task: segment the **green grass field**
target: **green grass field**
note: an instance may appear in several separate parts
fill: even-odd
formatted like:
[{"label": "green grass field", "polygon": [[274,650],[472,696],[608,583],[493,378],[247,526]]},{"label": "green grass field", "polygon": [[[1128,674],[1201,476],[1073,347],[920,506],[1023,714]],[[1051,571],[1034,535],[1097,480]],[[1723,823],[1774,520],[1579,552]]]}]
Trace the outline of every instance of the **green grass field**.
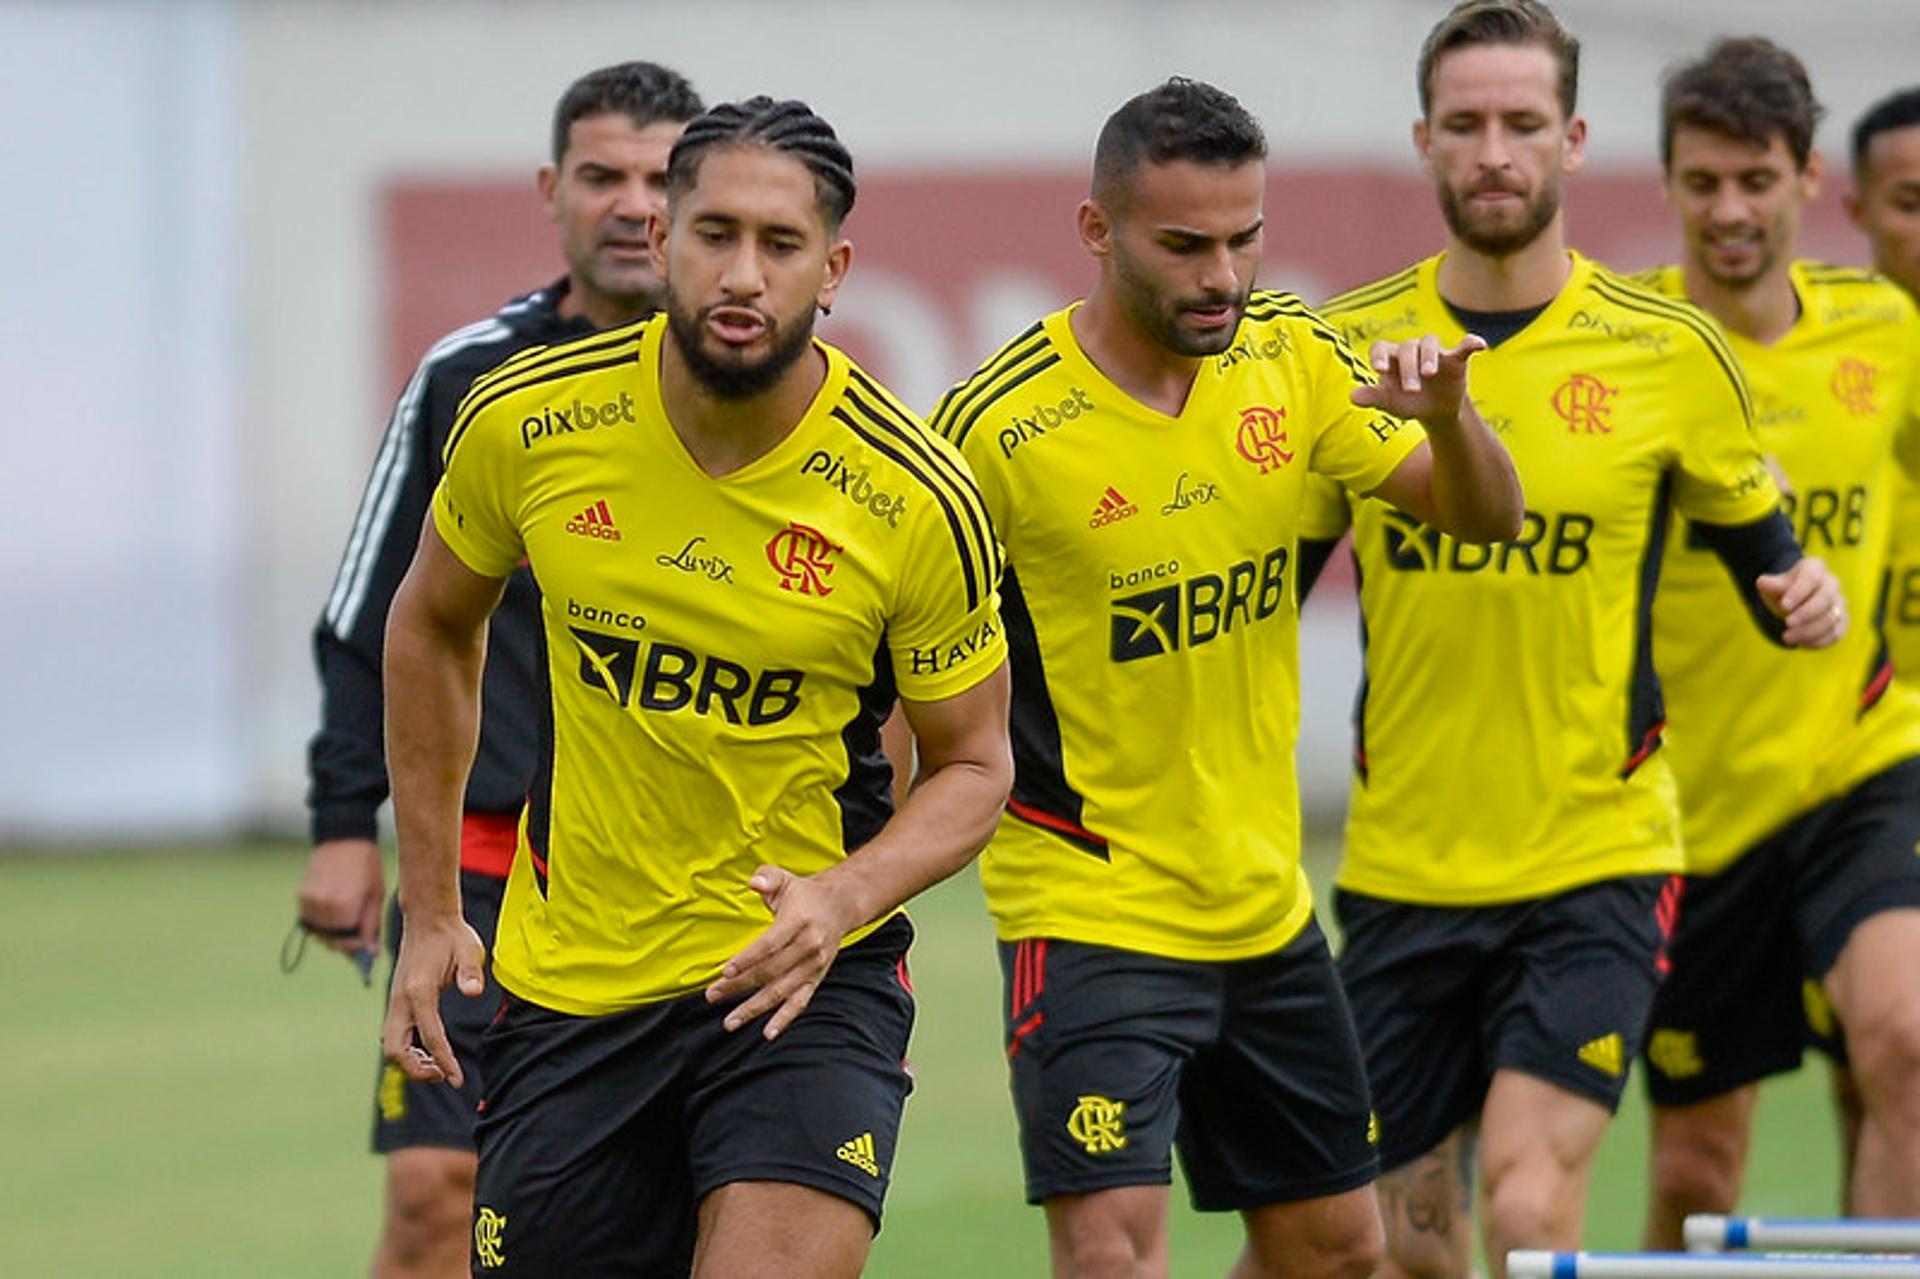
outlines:
[{"label": "green grass field", "polygon": [[[33,1277],[344,1276],[362,1273],[377,1219],[381,1164],[365,1151],[381,1003],[344,962],[316,948],[291,978],[276,966],[305,850],[280,848],[0,857],[0,1257],[0,1273]],[[998,973],[976,878],[967,873],[928,895],[914,912],[921,936],[912,959],[921,1012],[912,1056],[919,1086],[910,1106],[887,1219],[867,1273],[886,1278],[1045,1274],[1044,1226],[1039,1211],[1023,1206],[997,1019]],[[1835,1206],[1836,1156],[1818,1067],[1765,1091],[1747,1209],[1776,1214],[1829,1215]],[[1602,1149],[1589,1211],[1590,1247],[1633,1246],[1644,1186],[1644,1114],[1635,1094]],[[1174,1274],[1221,1275],[1239,1246],[1237,1219],[1196,1215],[1177,1199],[1173,1224]]]}]

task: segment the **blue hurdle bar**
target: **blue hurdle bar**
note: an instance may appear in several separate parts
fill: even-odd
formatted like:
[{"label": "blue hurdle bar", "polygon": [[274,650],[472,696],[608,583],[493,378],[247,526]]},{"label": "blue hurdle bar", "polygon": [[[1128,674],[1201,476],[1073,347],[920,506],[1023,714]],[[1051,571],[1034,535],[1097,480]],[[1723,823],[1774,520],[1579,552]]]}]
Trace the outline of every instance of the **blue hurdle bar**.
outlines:
[{"label": "blue hurdle bar", "polygon": [[1741,1255],[1706,1255],[1682,1253],[1601,1253],[1516,1250],[1508,1254],[1508,1279],[1877,1279],[1888,1276],[1920,1276],[1920,1256],[1885,1257],[1796,1254]]},{"label": "blue hurdle bar", "polygon": [[1867,1252],[1920,1251],[1920,1220],[1822,1219],[1795,1219],[1689,1214],[1683,1227],[1686,1246],[1692,1252],[1719,1252],[1746,1249],[1807,1249]]}]

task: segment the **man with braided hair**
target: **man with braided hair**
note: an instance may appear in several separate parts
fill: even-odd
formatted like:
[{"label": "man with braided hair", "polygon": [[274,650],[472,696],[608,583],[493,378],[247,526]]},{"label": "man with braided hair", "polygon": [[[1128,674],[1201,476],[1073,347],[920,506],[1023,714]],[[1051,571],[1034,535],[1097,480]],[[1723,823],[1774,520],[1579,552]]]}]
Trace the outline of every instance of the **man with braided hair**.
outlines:
[{"label": "man with braided hair", "polygon": [[[456,857],[460,783],[471,752],[479,652],[503,580],[524,558],[541,583],[548,686],[542,759],[520,828],[492,960],[506,998],[481,1044],[487,1088],[479,1130],[473,1259],[488,1274],[857,1275],[877,1227],[909,1080],[903,1062],[914,1009],[906,977],[904,900],[965,864],[989,835],[1010,781],[998,546],[966,463],[841,352],[811,338],[814,312],[832,301],[852,257],[839,228],[856,195],[851,159],[828,125],[801,103],[757,98],[714,109],[690,123],[669,158],[667,210],[649,237],[667,282],[665,316],[517,357],[476,382],[455,421],[421,549],[394,602],[387,643],[388,720],[406,927],[384,1037],[386,1055],[416,1080],[462,1081],[437,1013],[441,987],[479,992],[483,947],[460,917]],[[919,784],[895,814],[878,727],[898,696],[919,742]]]},{"label": "man with braided hair", "polygon": [[[663,204],[668,155],[683,126],[705,107],[683,75],[652,62],[631,61],[593,70],[568,85],[553,111],[551,162],[538,172],[537,186],[568,267],[562,279],[506,303],[494,315],[449,333],[428,350],[390,417],[326,609],[314,631],[314,652],[323,695],[320,725],[309,748],[309,802],[314,847],[298,890],[300,925],[338,951],[370,962],[383,940],[397,954],[398,907],[388,908],[375,818],[389,788],[382,742],[381,648],[391,599],[413,554],[457,407],[473,380],[515,353],[635,321],[658,308],[663,287],[645,238],[648,219]],[[372,1279],[437,1279],[466,1274],[474,1172],[475,1105],[485,1086],[474,1071],[461,1089],[415,1084],[384,1062],[374,1092],[373,1150],[387,1157],[383,1223],[371,1268]],[[480,936],[491,940],[514,844],[516,824],[535,770],[540,719],[538,590],[529,571],[514,570],[488,632],[483,724],[466,791],[460,853],[463,909]],[[442,1016],[456,1052],[473,1055],[493,1006],[448,994]]]}]

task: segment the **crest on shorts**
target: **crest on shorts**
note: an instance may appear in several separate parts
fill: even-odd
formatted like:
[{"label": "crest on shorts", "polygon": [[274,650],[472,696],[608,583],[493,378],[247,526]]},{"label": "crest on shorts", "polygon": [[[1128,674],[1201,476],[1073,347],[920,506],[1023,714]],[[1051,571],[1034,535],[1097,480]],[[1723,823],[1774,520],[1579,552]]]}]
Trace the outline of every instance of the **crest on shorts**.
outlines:
[{"label": "crest on shorts", "polygon": [[1125,1104],[1099,1095],[1082,1095],[1066,1123],[1068,1133],[1092,1155],[1107,1153],[1124,1149],[1128,1143],[1124,1128]]},{"label": "crest on shorts", "polygon": [[479,1206],[475,1220],[474,1231],[474,1256],[480,1268],[498,1268],[505,1265],[503,1238],[508,1218],[485,1206]]}]

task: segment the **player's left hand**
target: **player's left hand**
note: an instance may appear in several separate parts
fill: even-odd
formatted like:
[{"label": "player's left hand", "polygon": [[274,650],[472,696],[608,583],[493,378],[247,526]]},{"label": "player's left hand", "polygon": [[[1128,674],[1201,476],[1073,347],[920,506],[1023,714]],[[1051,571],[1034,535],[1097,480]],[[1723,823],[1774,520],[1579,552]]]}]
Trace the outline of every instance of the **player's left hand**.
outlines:
[{"label": "player's left hand", "polygon": [[1437,335],[1430,334],[1396,343],[1376,341],[1370,349],[1370,365],[1381,379],[1376,385],[1356,387],[1349,398],[1356,406],[1380,409],[1396,417],[1443,421],[1459,418],[1466,398],[1468,361],[1478,352],[1487,349],[1487,343],[1477,335],[1467,334],[1457,346],[1443,350]]},{"label": "player's left hand", "polygon": [[847,933],[859,924],[831,884],[763,864],[750,879],[747,885],[762,897],[775,917],[767,930],[725,964],[720,977],[704,992],[710,1004],[753,992],[725,1016],[724,1027],[733,1032],[771,1011],[762,1033],[768,1041],[775,1038],[804,1011],[833,962]]},{"label": "player's left hand", "polygon": [[1836,644],[1846,634],[1848,617],[1844,596],[1837,578],[1821,559],[1809,556],[1803,558],[1782,574],[1761,575],[1756,580],[1756,587],[1772,611],[1786,622],[1781,642],[1791,647],[1818,649]]}]

